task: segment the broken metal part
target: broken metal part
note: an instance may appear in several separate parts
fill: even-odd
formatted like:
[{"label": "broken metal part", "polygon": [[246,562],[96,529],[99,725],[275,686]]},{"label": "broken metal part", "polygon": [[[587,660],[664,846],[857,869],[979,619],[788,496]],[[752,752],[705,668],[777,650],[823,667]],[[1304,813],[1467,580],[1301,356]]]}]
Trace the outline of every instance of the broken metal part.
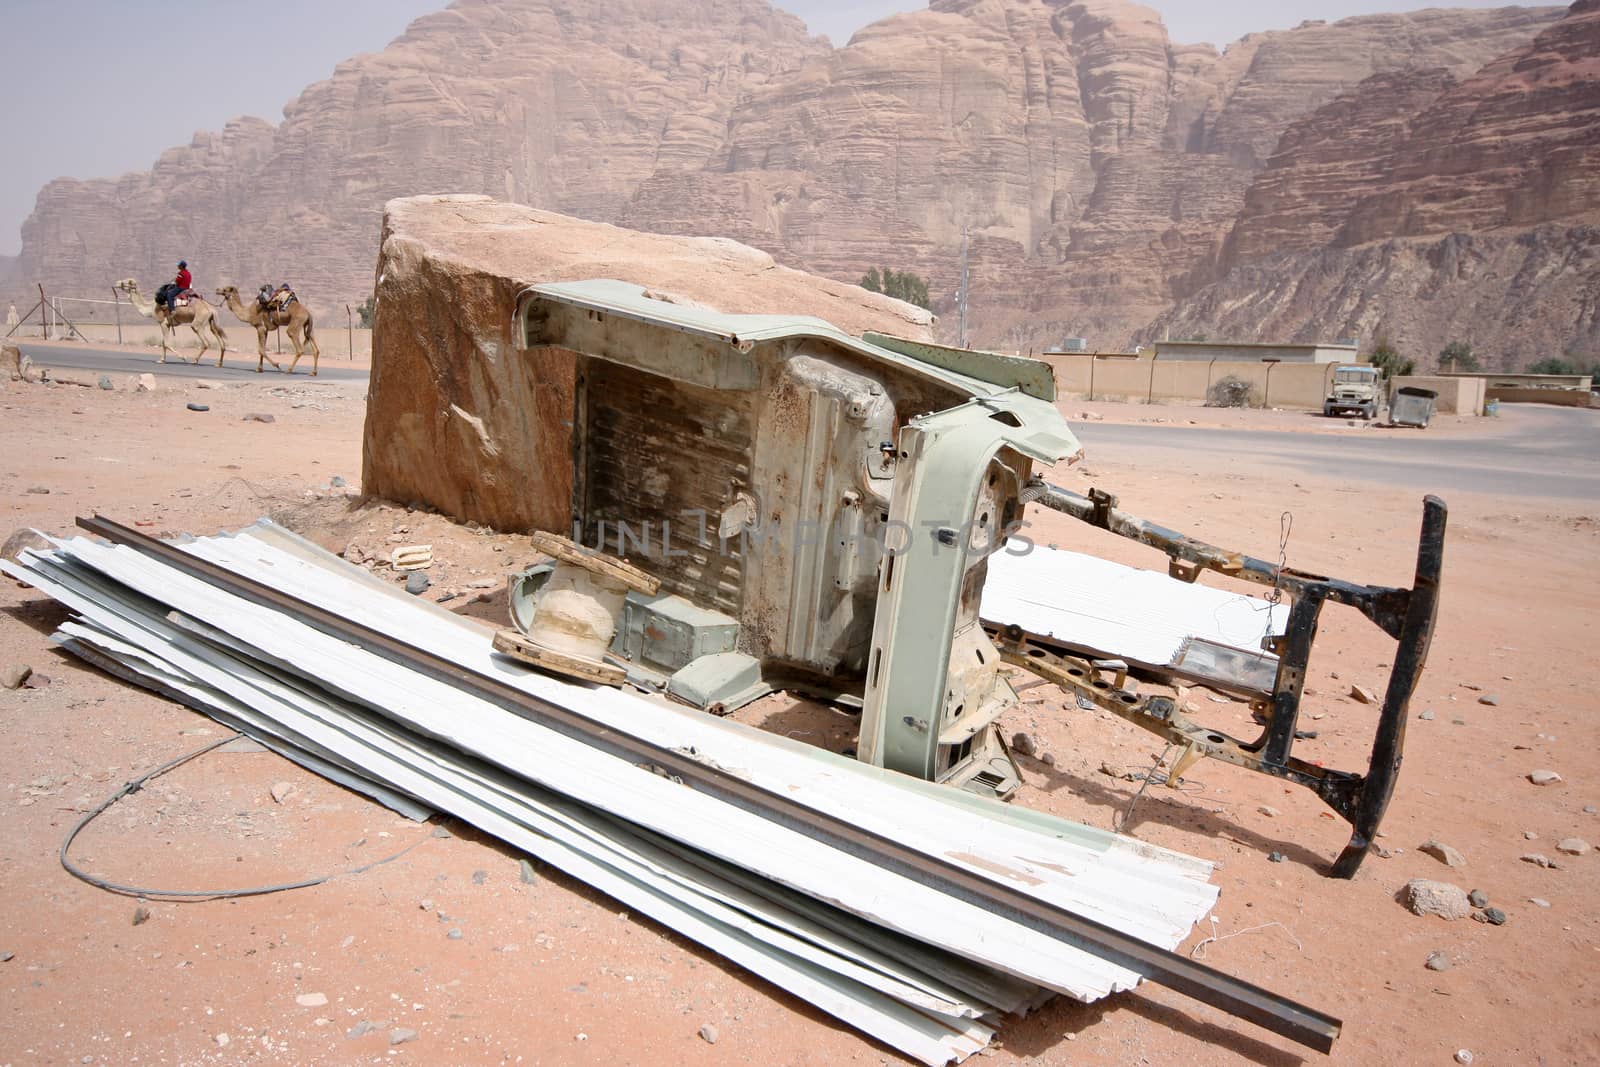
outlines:
[{"label": "broken metal part", "polygon": [[[1040,503],[1090,524],[1167,552],[1176,577],[1191,581],[1204,569],[1279,589],[1294,598],[1286,632],[1263,643],[1279,657],[1276,676],[1263,713],[1266,727],[1260,737],[1248,743],[1191,722],[1154,698],[1126,700],[1120,693],[1107,700],[1092,665],[1057,654],[1019,630],[1007,636],[1003,652],[1009,659],[1184,748],[1170,777],[1174,781],[1199,758],[1210,756],[1309,787],[1353,827],[1351,839],[1329,871],[1335,877],[1352,878],[1370,848],[1391,797],[1402,759],[1408,705],[1424,667],[1436,620],[1447,511],[1444,501],[1432,495],[1425,497],[1414,584],[1411,589],[1360,585],[1297,571],[1239,553],[1232,553],[1118,510],[1115,496],[1093,489],[1088,498],[1049,485],[1037,494]],[[1363,774],[1327,769],[1291,756],[1306,673],[1322,607],[1328,601],[1356,608],[1398,643],[1367,769]]]},{"label": "broken metal part", "polygon": [[1161,949],[1096,921],[856,825],[845,818],[807,807],[780,791],[763,788],[730,771],[680,752],[603,726],[570,709],[532,695],[496,679],[235,573],[98,515],[77,523],[89,532],[121,544],[249,602],[272,609],[314,629],[450,685],[595,748],[658,771],[691,788],[1011,920],[1041,936],[1085,950],[1161,984],[1326,1054],[1343,1027],[1339,1020],[1173,952]]}]

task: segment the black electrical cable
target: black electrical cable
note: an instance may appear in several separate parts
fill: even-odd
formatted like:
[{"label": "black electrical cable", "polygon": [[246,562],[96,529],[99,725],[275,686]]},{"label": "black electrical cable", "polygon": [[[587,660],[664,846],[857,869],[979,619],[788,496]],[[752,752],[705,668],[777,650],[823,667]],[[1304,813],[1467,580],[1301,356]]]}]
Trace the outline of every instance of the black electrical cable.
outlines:
[{"label": "black electrical cable", "polygon": [[74,840],[90,823],[123,798],[139,791],[148,782],[179,766],[245,735],[236,733],[178,757],[147,773],[128,782],[80,820],[67,835],[60,848],[59,856],[61,864],[70,874],[91,885],[110,892],[141,898],[183,900],[208,900],[261,895],[321,885],[338,877],[359,874],[400,858],[428,839],[422,838],[394,854],[365,865],[306,880],[275,885],[202,891],[153,889],[123,885],[82,870],[70,860],[69,851]]}]

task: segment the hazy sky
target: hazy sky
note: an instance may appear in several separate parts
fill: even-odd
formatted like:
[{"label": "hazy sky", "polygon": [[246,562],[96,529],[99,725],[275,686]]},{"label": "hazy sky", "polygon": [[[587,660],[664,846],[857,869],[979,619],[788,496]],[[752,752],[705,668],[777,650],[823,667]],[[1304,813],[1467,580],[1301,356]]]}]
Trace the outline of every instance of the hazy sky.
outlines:
[{"label": "hazy sky", "polygon": [[[6,150],[0,168],[0,256],[18,252],[20,228],[42,184],[58,176],[103,177],[149,167],[164,148],[188,142],[196,130],[217,130],[229,119],[244,113],[280,121],[283,107],[305,85],[328,76],[339,61],[359,53],[380,50],[418,15],[447,6],[444,0],[211,0],[185,5],[102,0],[0,0],[0,129]],[[1292,27],[1304,20],[1427,6],[1411,0],[1278,0],[1270,5],[1242,0],[1148,0],[1164,17],[1175,41],[1226,43],[1254,30]],[[926,7],[926,0],[776,0],[777,5],[803,17],[811,30],[842,46],[858,28],[888,14]],[[1504,0],[1444,0],[1448,7],[1494,7]]]}]

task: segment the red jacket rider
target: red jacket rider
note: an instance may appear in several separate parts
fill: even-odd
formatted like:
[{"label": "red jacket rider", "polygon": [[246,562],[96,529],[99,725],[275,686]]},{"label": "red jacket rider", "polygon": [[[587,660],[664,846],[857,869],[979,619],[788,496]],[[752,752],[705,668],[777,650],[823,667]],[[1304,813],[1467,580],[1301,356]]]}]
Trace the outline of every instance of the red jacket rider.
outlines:
[{"label": "red jacket rider", "polygon": [[192,276],[187,267],[186,261],[180,261],[178,265],[178,272],[175,278],[178,293],[188,290],[192,287]]}]

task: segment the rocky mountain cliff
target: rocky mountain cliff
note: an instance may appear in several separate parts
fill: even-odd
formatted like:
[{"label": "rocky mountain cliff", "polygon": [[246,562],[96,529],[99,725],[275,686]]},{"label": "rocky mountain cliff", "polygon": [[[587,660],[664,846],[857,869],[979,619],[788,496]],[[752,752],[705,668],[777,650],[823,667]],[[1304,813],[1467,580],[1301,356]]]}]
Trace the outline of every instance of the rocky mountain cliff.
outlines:
[{"label": "rocky mountain cliff", "polygon": [[[21,275],[71,292],[125,273],[160,279],[180,254],[195,262],[203,284],[293,279],[315,304],[357,302],[370,290],[380,208],[389,197],[424,192],[477,192],[645,230],[738,238],[795,266],[852,280],[876,264],[928,275],[948,332],[964,231],[970,234],[972,341],[1028,348],[1080,334],[1109,349],[1165,327],[1243,338],[1398,329],[1384,313],[1284,312],[1273,257],[1371,256],[1376,234],[1447,238],[1475,250],[1486,240],[1570,248],[1572,221],[1596,221],[1581,131],[1595,129],[1596,75],[1572,60],[1558,88],[1539,56],[1569,55],[1595,36],[1588,7],[1416,11],[1250,35],[1224,49],[1173,44],[1154,11],[1118,0],[934,0],[928,10],[883,19],[836,49],[761,0],[464,0],[419,21],[384,52],[350,60],[290,104],[280,125],[245,119],[164,154],[150,173],[47,185],[25,227]],[[1531,191],[1497,216],[1492,192],[1455,197],[1465,183],[1440,158],[1475,174],[1493,165],[1492,185]],[[1465,326],[1487,330],[1511,311],[1483,289],[1457,310]],[[1529,283],[1554,293],[1586,260]],[[1556,231],[1532,235],[1565,197]],[[1259,322],[1235,308],[1256,299]]]},{"label": "rocky mountain cliff", "polygon": [[1195,272],[1195,288],[1145,332],[1225,336],[1246,328],[1281,336],[1388,335],[1401,349],[1428,361],[1448,339],[1470,340],[1488,366],[1511,367],[1543,355],[1600,355],[1600,0],[1584,0],[1535,38],[1459,82],[1444,70],[1375,76],[1291,127],[1245,197],[1244,207],[1215,259]]}]

